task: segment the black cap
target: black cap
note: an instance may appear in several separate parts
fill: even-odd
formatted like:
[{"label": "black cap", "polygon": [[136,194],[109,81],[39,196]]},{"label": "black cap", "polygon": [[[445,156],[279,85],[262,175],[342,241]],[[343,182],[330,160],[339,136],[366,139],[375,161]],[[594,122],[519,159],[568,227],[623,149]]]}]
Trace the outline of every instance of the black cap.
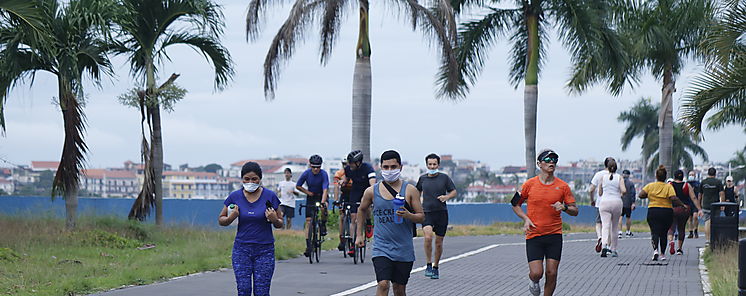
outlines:
[{"label": "black cap", "polygon": [[537,161],[541,161],[543,158],[553,156],[556,158],[559,158],[558,154],[552,150],[550,149],[545,149],[540,152],[537,158]]}]

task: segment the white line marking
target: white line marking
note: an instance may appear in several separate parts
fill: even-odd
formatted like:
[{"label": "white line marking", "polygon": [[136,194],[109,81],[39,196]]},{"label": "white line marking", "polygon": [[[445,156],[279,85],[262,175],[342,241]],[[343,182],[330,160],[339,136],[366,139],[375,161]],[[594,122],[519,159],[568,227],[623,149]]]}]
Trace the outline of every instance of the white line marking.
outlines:
[{"label": "white line marking", "polygon": [[[441,260],[440,263],[445,263],[481,253],[486,251],[497,247],[508,246],[516,246],[525,245],[525,242],[518,243],[510,243],[494,244],[490,245],[471,251],[458,255]],[[377,281],[372,281],[365,284],[331,295],[332,296],[344,296],[349,295],[369,289],[377,286]],[[593,242],[597,241],[597,237],[593,239],[586,239],[564,240],[563,243],[586,242]],[[422,266],[414,269],[409,273],[412,274],[425,270],[427,266]],[[631,239],[651,239],[648,237],[646,238],[628,238]]]}]

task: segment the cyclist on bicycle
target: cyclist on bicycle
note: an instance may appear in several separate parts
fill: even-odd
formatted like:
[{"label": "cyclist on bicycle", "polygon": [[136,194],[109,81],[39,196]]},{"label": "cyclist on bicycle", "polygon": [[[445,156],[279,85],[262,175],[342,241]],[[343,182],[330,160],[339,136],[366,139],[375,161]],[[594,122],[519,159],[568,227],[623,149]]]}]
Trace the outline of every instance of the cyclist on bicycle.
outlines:
[{"label": "cyclist on bicycle", "polygon": [[[352,185],[350,193],[350,213],[352,221],[356,221],[358,208],[364,192],[367,188],[376,184],[376,172],[370,164],[363,162],[364,155],[361,150],[356,150],[349,153],[347,157],[348,164],[345,168],[345,176],[342,185],[349,181],[347,180],[352,180]],[[356,223],[352,223],[350,233],[356,233]],[[354,255],[354,249],[349,252],[350,255]]]},{"label": "cyclist on bicycle", "polygon": [[338,246],[339,251],[344,251],[344,239],[343,222],[345,218],[346,212],[343,204],[349,203],[350,192],[352,185],[352,180],[348,180],[348,182],[344,183],[342,182],[345,176],[345,171],[344,171],[347,166],[347,156],[345,155],[342,159],[342,169],[336,172],[334,178],[335,191],[336,203],[340,207],[339,224],[339,234],[340,242]]},{"label": "cyclist on bicycle", "polygon": [[[306,237],[306,250],[303,254],[308,258],[311,253],[311,244],[308,230],[315,210],[316,201],[321,203],[320,227],[321,235],[326,236],[326,222],[327,218],[326,205],[328,194],[329,178],[327,173],[320,168],[323,162],[321,155],[312,155],[309,159],[309,164],[310,168],[303,172],[296,184],[297,189],[307,195],[306,202],[306,221],[305,225]],[[305,182],[307,189],[302,187]]]}]

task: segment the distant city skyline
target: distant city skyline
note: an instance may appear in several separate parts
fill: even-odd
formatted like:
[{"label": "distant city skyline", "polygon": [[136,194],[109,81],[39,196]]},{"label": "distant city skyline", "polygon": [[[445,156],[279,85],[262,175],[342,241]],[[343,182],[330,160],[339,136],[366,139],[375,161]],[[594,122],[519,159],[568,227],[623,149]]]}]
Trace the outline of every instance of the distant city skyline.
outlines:
[{"label": "distant city skyline", "polygon": [[[343,23],[335,52],[326,67],[318,66],[318,44],[311,38],[297,48],[297,54],[282,70],[275,101],[268,102],[263,98],[261,69],[268,45],[288,11],[272,13],[257,43],[246,43],[244,32],[245,1],[223,1],[226,26],[223,43],[230,51],[236,63],[236,77],[224,92],[214,93],[211,67],[200,55],[185,47],[174,47],[161,73],[159,81],[174,72],[182,74],[177,83],[189,91],[186,98],[177,104],[174,113],[163,113],[164,161],[170,164],[229,164],[237,160],[296,154],[304,156],[319,154],[327,158],[339,158],[350,151],[352,74],[357,30],[356,19],[348,17]],[[456,103],[436,101],[434,81],[438,65],[435,50],[427,47],[421,34],[411,32],[406,24],[376,2],[371,4],[371,28],[373,84],[371,151],[373,159],[386,149],[397,149],[408,162],[424,164],[424,156],[432,152],[481,161],[494,168],[524,163],[523,106],[523,87],[514,88],[508,83],[507,44],[503,39],[492,52],[479,81],[464,101]],[[569,57],[556,39],[552,39],[546,51],[550,56],[539,81],[537,148],[551,147],[559,153],[561,164],[569,160],[602,159],[607,156],[633,160],[639,158],[640,140],[635,140],[626,152],[621,152],[619,140],[625,126],[615,120],[620,112],[627,110],[642,97],[650,97],[655,102],[660,101],[660,84],[645,73],[634,90],[627,88],[620,97],[612,97],[599,85],[580,96],[569,95],[564,87],[570,71]],[[19,85],[9,94],[5,111],[8,132],[0,140],[0,157],[17,164],[29,163],[33,160],[59,160],[64,137],[61,114],[52,102],[56,94],[56,80],[50,74],[39,72],[31,89],[28,83]],[[116,97],[134,86],[124,59],[117,57],[112,60],[117,79],[105,78],[100,89],[88,83],[85,109],[88,125],[86,138],[90,151],[87,156],[88,168],[120,166],[124,160],[140,161],[140,117],[137,111],[119,104]],[[743,127],[729,127],[718,131],[705,131],[702,146],[714,162],[725,162],[746,144]],[[675,100],[675,115],[692,78],[700,72],[700,66],[690,61],[678,79]]]}]

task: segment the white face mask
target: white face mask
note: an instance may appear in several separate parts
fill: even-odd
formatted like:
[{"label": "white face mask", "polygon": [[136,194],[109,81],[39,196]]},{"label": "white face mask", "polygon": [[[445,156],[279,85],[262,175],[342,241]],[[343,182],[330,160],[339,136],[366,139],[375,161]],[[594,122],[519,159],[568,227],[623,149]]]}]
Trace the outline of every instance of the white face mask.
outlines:
[{"label": "white face mask", "polygon": [[248,192],[252,193],[256,191],[261,186],[257,183],[243,183],[243,188]]},{"label": "white face mask", "polygon": [[696,181],[696,177],[694,176],[688,176],[688,181],[692,182],[695,181]]},{"label": "white face mask", "polygon": [[382,170],[381,173],[384,180],[385,181],[390,183],[393,182],[397,181],[400,177],[401,169],[396,169],[392,170]]},{"label": "white face mask", "polygon": [[427,174],[432,175],[434,175],[438,173],[439,172],[438,169],[431,169],[433,170],[428,169],[427,172]]}]

